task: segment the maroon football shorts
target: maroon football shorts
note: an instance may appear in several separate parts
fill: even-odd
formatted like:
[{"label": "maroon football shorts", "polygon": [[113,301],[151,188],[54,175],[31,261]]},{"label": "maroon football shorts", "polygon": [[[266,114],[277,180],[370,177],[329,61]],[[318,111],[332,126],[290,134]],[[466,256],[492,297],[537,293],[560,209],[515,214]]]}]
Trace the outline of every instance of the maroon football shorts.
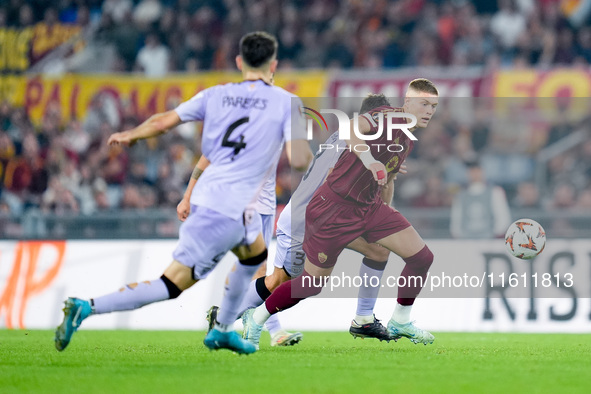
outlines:
[{"label": "maroon football shorts", "polygon": [[372,243],[412,226],[407,219],[395,209],[380,201],[370,205],[365,205],[344,199],[332,191],[325,182],[315,193],[306,209],[306,223],[303,249],[308,259],[315,265],[322,268],[332,267],[336,264],[337,258],[346,246],[361,235],[367,242]]}]

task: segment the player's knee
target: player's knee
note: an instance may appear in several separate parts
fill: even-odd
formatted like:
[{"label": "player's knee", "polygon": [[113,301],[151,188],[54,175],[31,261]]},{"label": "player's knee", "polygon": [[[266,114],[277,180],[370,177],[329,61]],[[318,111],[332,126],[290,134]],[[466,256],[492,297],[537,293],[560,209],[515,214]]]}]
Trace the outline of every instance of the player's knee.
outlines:
[{"label": "player's knee", "polygon": [[419,252],[412,256],[403,260],[408,264],[412,264],[416,269],[423,270],[424,272],[428,271],[433,262],[434,258],[433,254],[430,250],[426,244]]},{"label": "player's knee", "polygon": [[424,257],[425,263],[427,266],[427,270],[431,266],[434,260],[434,255],[429,248],[428,248],[426,244],[423,250],[424,250]]},{"label": "player's knee", "polygon": [[163,275],[162,274],[161,279],[164,283],[165,284],[169,294],[169,299],[174,299],[178,297],[182,292],[182,290],[176,285],[167,277]]},{"label": "player's knee", "polygon": [[379,271],[383,271],[385,268],[387,263],[387,259],[381,260],[374,260],[370,258],[366,257],[364,257],[362,261],[363,265],[364,265],[374,270]]},{"label": "player's knee", "polygon": [[387,248],[385,248],[377,244],[371,244],[367,251],[364,254],[367,259],[378,262],[384,262],[388,260],[390,252]]},{"label": "player's knee", "polygon": [[239,260],[240,264],[247,266],[257,266],[263,262],[267,259],[268,253],[267,249],[265,249],[262,253],[256,256],[245,259],[243,259]]}]

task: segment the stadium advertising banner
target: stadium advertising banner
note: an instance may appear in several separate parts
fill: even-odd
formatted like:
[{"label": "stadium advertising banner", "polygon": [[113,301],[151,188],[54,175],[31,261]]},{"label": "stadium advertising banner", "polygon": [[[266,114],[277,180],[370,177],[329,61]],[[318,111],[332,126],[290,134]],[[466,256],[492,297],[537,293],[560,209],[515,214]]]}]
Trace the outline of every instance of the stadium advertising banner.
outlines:
[{"label": "stadium advertising banner", "polygon": [[[239,73],[210,72],[191,75],[176,74],[162,79],[147,79],[142,75],[67,75],[59,78],[22,76],[1,76],[0,97],[16,105],[24,105],[34,122],[38,123],[51,106],[59,107],[65,120],[84,118],[88,109],[101,97],[112,97],[123,105],[131,105],[133,110],[143,116],[148,116],[156,112],[164,111],[208,87],[223,83],[240,81]],[[579,69],[561,69],[542,71],[530,69],[501,71],[484,75],[481,69],[466,68],[460,72],[452,72],[436,69],[423,72],[436,83],[443,97],[499,97],[528,98],[524,106],[547,106],[544,113],[555,114],[557,107],[547,100],[535,100],[540,97],[589,97],[591,93],[591,72]],[[409,82],[420,74],[416,71],[401,71],[365,73],[340,71],[331,73],[317,71],[301,72],[282,72],[277,74],[275,84],[302,97],[360,97],[370,92],[382,93],[389,97],[402,97]],[[579,113],[588,109],[571,105],[569,110]],[[498,101],[497,105],[515,105],[513,101]]]},{"label": "stadium advertising banner", "polygon": [[[64,120],[83,119],[88,109],[103,97],[110,97],[122,105],[131,105],[134,111],[144,117],[170,109],[191,97],[203,89],[219,84],[241,81],[241,76],[237,73],[212,72],[192,75],[173,75],[163,79],[147,79],[142,75],[127,75],[123,76],[111,75],[67,75],[60,78],[40,77],[6,77],[3,84],[2,96],[17,105],[25,105],[33,122],[39,123],[43,116],[53,105],[61,109]],[[324,92],[326,77],[324,72],[300,72],[296,73],[282,73],[276,77],[275,83],[289,91],[301,96],[317,97]]]},{"label": "stadium advertising banner", "polygon": [[409,82],[419,75],[434,81],[442,97],[477,97],[483,94],[481,90],[483,75],[480,69],[468,68],[461,73],[449,72],[439,69],[424,70],[424,73],[416,70],[366,73],[354,72],[339,72],[332,75],[327,91],[329,97],[363,97],[369,93],[381,93],[389,97],[403,97]]},{"label": "stadium advertising banner", "polygon": [[539,71],[531,69],[498,71],[492,75],[490,89],[491,96],[498,97],[532,97],[536,98],[559,97],[591,97],[591,73],[583,69],[565,69],[555,69],[547,71]]},{"label": "stadium advertising banner", "polygon": [[[551,240],[542,255],[530,262],[516,259],[507,254],[503,242],[432,240],[427,242],[436,257],[423,292],[415,304],[413,314],[422,327],[434,332],[452,331],[497,332],[588,332],[591,315],[589,287],[591,280],[591,246],[587,240]],[[53,328],[59,324],[63,300],[70,296],[86,298],[106,294],[132,282],[157,278],[170,261],[175,242],[168,240],[146,240],[142,241],[0,241],[0,326],[8,328]],[[177,299],[151,305],[132,312],[114,313],[88,319],[83,326],[90,329],[206,329],[205,313],[211,305],[220,305],[224,281],[233,261],[225,257],[208,278],[184,293]],[[281,314],[284,327],[288,329],[346,331],[354,314],[358,288],[363,278],[357,277],[358,269],[350,273],[335,272],[321,294]],[[402,266],[401,260],[392,255],[380,284],[381,288],[375,312],[378,318],[387,319],[395,302],[397,277]],[[361,256],[346,250],[341,258],[361,260]],[[460,272],[451,268],[454,262],[456,267],[472,266],[473,272]],[[275,242],[270,246],[270,256],[275,254]],[[344,296],[339,297],[329,294],[340,290]]]},{"label": "stadium advertising banner", "polygon": [[546,71],[527,70],[529,69],[500,71],[492,75],[485,85],[491,97],[505,97],[512,98],[512,100],[495,100],[496,111],[500,114],[506,114],[516,110],[537,110],[543,120],[552,121],[565,116],[570,120],[579,120],[589,114],[588,100],[572,100],[568,98],[586,98],[591,97],[591,74],[588,70],[580,69],[569,69],[565,68]]},{"label": "stadium advertising banner", "polygon": [[430,79],[437,85],[441,97],[503,97],[512,98],[587,97],[591,97],[591,72],[583,69],[567,68],[549,70],[545,71],[533,69],[513,70],[501,70],[487,74],[483,73],[481,69],[465,68],[460,72],[456,72],[440,69],[401,71],[365,73],[353,72],[339,72],[332,75],[327,91],[329,97],[362,97],[369,93],[382,93],[389,97],[403,97],[409,82],[419,75]]},{"label": "stadium advertising banner", "polygon": [[[57,23],[51,25],[41,22],[31,27],[21,28],[0,28],[0,72],[4,73],[9,72],[25,72],[32,66],[54,49],[67,42],[81,33],[82,27],[77,25]],[[76,44],[75,50],[80,49],[84,44],[80,39]]]}]

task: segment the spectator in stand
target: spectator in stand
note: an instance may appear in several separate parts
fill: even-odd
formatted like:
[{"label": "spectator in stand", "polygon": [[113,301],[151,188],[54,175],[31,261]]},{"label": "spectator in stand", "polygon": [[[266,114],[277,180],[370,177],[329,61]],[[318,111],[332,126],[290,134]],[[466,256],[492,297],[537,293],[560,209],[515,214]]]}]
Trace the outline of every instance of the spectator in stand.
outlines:
[{"label": "spectator in stand", "polygon": [[591,209],[591,187],[588,187],[580,193],[576,203],[575,208],[582,211],[587,212]]},{"label": "spectator in stand", "polygon": [[547,208],[551,209],[560,210],[569,209],[575,206],[576,202],[576,189],[572,184],[565,182],[557,184],[554,190],[552,197]]},{"label": "spectator in stand", "polygon": [[425,189],[418,197],[412,201],[412,206],[420,208],[430,208],[447,207],[451,206],[451,201],[450,196],[445,187],[440,174],[433,174],[428,176],[425,183]]},{"label": "spectator in stand", "polygon": [[538,187],[534,183],[530,182],[524,182],[519,184],[517,190],[517,194],[514,200],[512,205],[519,208],[536,208],[536,209],[541,207],[540,195]]},{"label": "spectator in stand", "polygon": [[68,190],[61,182],[58,176],[50,177],[48,189],[44,193],[42,197],[41,208],[43,212],[61,214],[69,212],[75,213],[79,212],[79,206],[78,202],[71,191]]},{"label": "spectator in stand", "polygon": [[72,120],[68,125],[66,129],[63,134],[64,142],[66,149],[79,155],[83,154],[88,148],[90,144],[90,135],[82,128],[82,124],[76,120]]},{"label": "spectator in stand", "polygon": [[504,190],[500,187],[486,184],[485,175],[477,160],[473,160],[467,163],[469,178],[469,183],[466,188],[457,195],[454,199],[452,207],[450,228],[452,236],[456,238],[485,239],[503,236],[512,220]]},{"label": "spectator in stand", "polygon": [[123,24],[128,22],[127,15],[131,14],[134,5],[132,0],[105,0],[102,5],[102,9],[103,15],[107,15],[117,24]]},{"label": "spectator in stand", "polygon": [[[265,0],[239,1],[221,1],[107,0],[87,1],[40,2],[36,0],[12,0],[5,10],[6,25],[24,27],[36,24],[47,10],[53,8],[68,21],[81,25],[88,24],[89,16],[102,12],[102,28],[97,37],[116,46],[119,58],[107,71],[118,69],[129,71],[135,65],[139,35],[152,32],[160,36],[173,64],[166,70],[227,69],[232,67],[236,48],[228,43],[247,31],[264,30],[276,32],[281,42],[280,60],[291,67],[369,68],[378,66],[393,67],[421,65],[488,65],[500,57],[503,64],[515,64],[527,67],[541,65],[589,63],[588,48],[589,11],[573,15],[558,1],[536,2],[532,0],[466,1],[445,1],[433,0],[384,2],[380,0],[355,1],[345,0],[328,1],[320,0],[299,1],[285,0],[274,2]],[[196,53],[192,40],[184,40],[191,34],[199,34],[211,49],[202,56]],[[351,50],[355,44],[355,57]]]},{"label": "spectator in stand", "polygon": [[490,22],[490,29],[497,40],[502,51],[503,56],[508,59],[512,58],[520,36],[526,30],[526,17],[518,10],[514,0],[499,0],[499,11],[494,14]]},{"label": "spectator in stand", "polygon": [[147,77],[152,78],[163,77],[168,73],[170,66],[170,54],[168,48],[163,46],[157,33],[149,33],[146,37],[145,42],[145,46],[138,52],[136,60],[136,68],[144,72]]}]

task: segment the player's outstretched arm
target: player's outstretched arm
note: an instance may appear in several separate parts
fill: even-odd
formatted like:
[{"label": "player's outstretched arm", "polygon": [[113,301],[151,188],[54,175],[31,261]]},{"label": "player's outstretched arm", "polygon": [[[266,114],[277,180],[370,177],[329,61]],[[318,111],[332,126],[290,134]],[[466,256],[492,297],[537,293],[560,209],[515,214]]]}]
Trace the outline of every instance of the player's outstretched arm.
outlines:
[{"label": "player's outstretched arm", "polygon": [[308,141],[303,139],[297,139],[295,140],[286,141],[286,145],[285,145],[287,157],[291,167],[299,171],[305,171],[313,158],[313,154],[310,148]]},{"label": "player's outstretched arm", "polygon": [[[351,132],[349,141],[347,139],[348,146],[353,147],[352,152],[354,152],[362,162],[365,167],[372,172],[374,178],[380,186],[384,186],[387,181],[387,172],[385,166],[374,158],[371,153],[368,145],[353,132],[354,120],[351,120],[350,125]],[[363,135],[371,130],[369,122],[362,116],[358,118],[358,124],[359,130]]]},{"label": "player's outstretched arm", "polygon": [[177,215],[180,221],[185,221],[188,216],[190,212],[190,200],[194,187],[198,180],[201,175],[209,165],[211,163],[203,154],[200,158],[193,171],[187,187],[184,194],[183,198],[177,206]]},{"label": "player's outstretched arm", "polygon": [[160,135],[166,133],[169,129],[178,125],[182,122],[178,114],[173,110],[153,115],[141,124],[133,129],[122,132],[115,133],[110,136],[107,143],[110,145],[117,145],[132,146],[136,141]]}]

